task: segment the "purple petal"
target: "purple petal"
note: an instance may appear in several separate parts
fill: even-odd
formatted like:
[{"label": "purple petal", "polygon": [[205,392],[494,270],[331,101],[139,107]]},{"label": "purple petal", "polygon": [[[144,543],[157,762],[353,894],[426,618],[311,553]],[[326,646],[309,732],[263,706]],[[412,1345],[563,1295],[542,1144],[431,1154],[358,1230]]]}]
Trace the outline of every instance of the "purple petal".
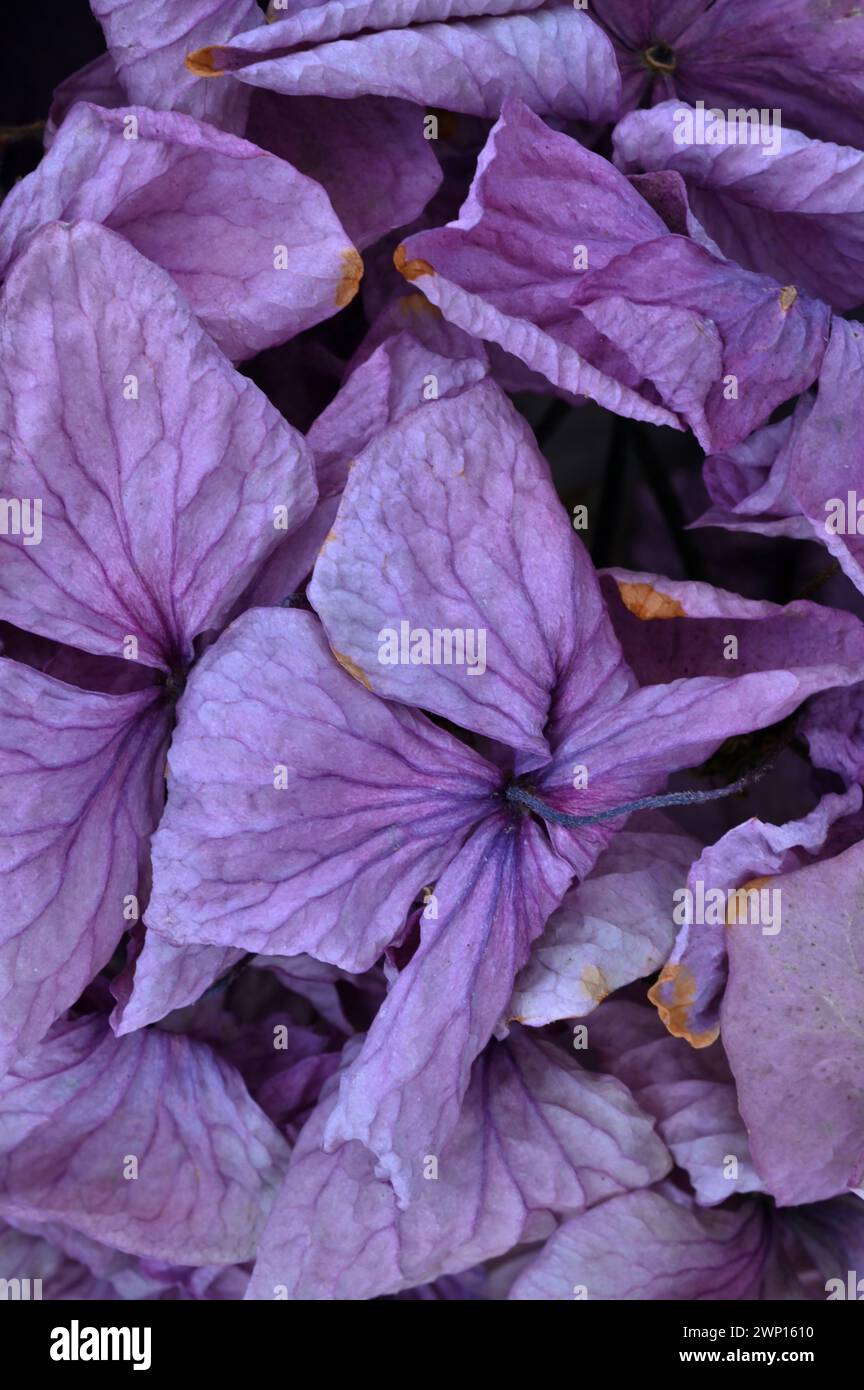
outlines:
[{"label": "purple petal", "polygon": [[664,1175],[669,1161],[664,1148],[621,1084],[583,1071],[558,1048],[518,1032],[504,1044],[493,1044],[478,1060],[454,1131],[441,1152],[431,1177],[406,1211],[399,1210],[391,1187],[375,1178],[372,1157],[358,1144],[348,1144],[332,1156],[321,1152],[320,1140],[328,1106],[322,1106],[300,1138],[281,1193],[263,1238],[249,1296],[267,1300],[281,1284],[288,1299],[368,1299],[465,1270],[524,1241],[540,1239],[553,1229],[555,1214],[568,1214]]},{"label": "purple petal", "polygon": [[110,111],[82,103],[69,115],[37,170],[17,185],[3,205],[0,220],[0,265],[5,271],[40,226],[55,220],[83,219],[104,223],[173,276],[199,318],[227,355],[239,360],[281,342],[334,314],[356,294],[363,266],[321,187],[281,159],[188,116],[133,107]]},{"label": "purple petal", "polygon": [[564,1223],[514,1284],[510,1297],[517,1300],[556,1301],[578,1298],[609,1300],[750,1300],[758,1298],[770,1249],[769,1225],[759,1204],[747,1201],[735,1210],[706,1210],[688,1206],[653,1192],[633,1192]]},{"label": "purple petal", "polygon": [[[230,1263],[251,1258],[287,1158],[287,1146],[247,1093],[238,1075],[204,1046],[180,1037],[145,1029],[128,1038],[115,1039],[101,1019],[89,1017],[61,1026],[0,1085],[0,1111],[5,1119],[0,1150],[0,1212],[11,1219],[59,1220],[86,1235],[121,1250],[184,1264]],[[137,1177],[131,1177],[131,1159],[137,1160]]]},{"label": "purple petal", "polygon": [[3,1067],[38,1041],[108,960],[138,910],[139,878],[162,802],[162,773],[169,715],[156,689],[122,696],[87,692],[51,679],[23,665],[2,658],[3,713],[0,722],[0,854],[5,881],[0,953],[0,994],[2,998],[0,1052]]},{"label": "purple petal", "polygon": [[864,1050],[864,953],[859,926],[864,845],[859,844],[835,858],[785,874],[779,884],[782,900],[782,931],[770,937],[744,923],[728,927],[729,977],[721,1012],[722,1035],[738,1088],[741,1111],[748,1128],[754,1160],[767,1188],[782,1206],[818,1201],[860,1186],[864,1177],[864,1096],[861,1085]]},{"label": "purple petal", "polygon": [[222,77],[226,70],[242,82],[295,96],[326,96],[343,99],[376,94],[479,116],[496,117],[505,96],[518,95],[535,109],[573,119],[603,122],[614,117],[620,102],[620,79],[612,46],[604,33],[587,15],[566,6],[542,9],[543,0],[472,0],[456,4],[451,0],[351,0],[347,3],[315,4],[226,44],[215,42],[189,56],[189,68],[201,77]]},{"label": "purple petal", "polygon": [[40,233],[15,266],[6,284],[0,334],[0,427],[11,445],[0,479],[5,496],[41,499],[42,533],[40,545],[12,534],[1,536],[0,611],[10,622],[85,650],[120,657],[133,654],[144,664],[164,668],[189,659],[194,635],[217,624],[285,530],[275,526],[285,516],[289,531],[309,514],[316,494],[306,445],[250,382],[236,373],[197,322],[171,279],[112,232],[86,224],[54,225]]},{"label": "purple petal", "polygon": [[306,952],[356,972],[369,968],[400,929],[415,896],[442,871],[466,830],[484,814],[500,779],[496,770],[461,743],[417,714],[376,699],[336,663],[313,614],[281,609],[257,609],[238,620],[196,665],[183,699],[171,753],[168,804],[153,845],[154,891],[146,921],[176,944],[208,944],[290,955]]}]

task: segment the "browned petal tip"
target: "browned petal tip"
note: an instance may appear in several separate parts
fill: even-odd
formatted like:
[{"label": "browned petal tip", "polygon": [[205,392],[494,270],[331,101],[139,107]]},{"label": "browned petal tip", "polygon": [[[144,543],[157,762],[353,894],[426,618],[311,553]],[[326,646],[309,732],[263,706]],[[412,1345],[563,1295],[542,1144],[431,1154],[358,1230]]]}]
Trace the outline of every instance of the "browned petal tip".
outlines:
[{"label": "browned petal tip", "polygon": [[195,76],[205,78],[224,76],[224,69],[220,69],[215,66],[215,56],[219,51],[218,47],[210,45],[202,48],[186,56],[185,61],[186,68]]},{"label": "browned petal tip", "polygon": [[610,986],[601,968],[590,964],[583,967],[581,974],[581,982],[584,990],[596,1005],[600,1003],[610,994]]},{"label": "browned petal tip", "polygon": [[422,276],[434,274],[434,269],[428,262],[422,259],[408,260],[405,245],[401,243],[395,250],[393,258],[394,266],[399,273],[410,282],[416,280]]},{"label": "browned petal tip", "polygon": [[349,304],[357,294],[364,271],[364,265],[360,254],[353,248],[349,248],[342,251],[343,271],[342,276],[337,287],[335,300],[337,307],[342,308]]},{"label": "browned petal tip", "polygon": [[357,680],[369,690],[372,690],[371,683],[363,670],[348,656],[334,649],[332,649],[334,657],[337,661],[353,678]]},{"label": "browned petal tip", "polygon": [[797,299],[798,295],[798,289],[793,285],[789,285],[782,288],[779,297],[780,306],[782,311],[787,312],[793,306]]},{"label": "browned petal tip", "polygon": [[[671,1035],[686,1040],[695,1050],[710,1046],[719,1037],[719,1027],[695,1034],[689,1027],[689,1013],[696,995],[696,982],[691,972],[680,963],[671,963],[664,966],[656,983],[648,991],[648,999],[656,1008],[661,1020]],[[671,985],[671,991],[664,988]]]},{"label": "browned petal tip", "polygon": [[645,582],[633,583],[621,581],[618,585],[620,596],[627,609],[640,620],[668,619],[687,616],[681,602],[655,589]]}]

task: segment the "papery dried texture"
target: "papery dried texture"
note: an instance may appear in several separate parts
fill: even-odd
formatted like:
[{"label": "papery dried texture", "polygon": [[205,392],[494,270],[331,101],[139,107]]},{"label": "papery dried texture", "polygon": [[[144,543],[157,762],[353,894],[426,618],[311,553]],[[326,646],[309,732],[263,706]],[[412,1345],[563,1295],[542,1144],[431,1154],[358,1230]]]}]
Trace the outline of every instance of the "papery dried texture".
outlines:
[{"label": "papery dried texture", "polygon": [[753,1158],[769,1192],[784,1206],[817,1201],[861,1186],[864,1179],[864,1090],[861,1080],[864,1057],[864,929],[861,912],[861,883],[864,849],[860,843],[836,857],[787,873],[774,883],[782,898],[782,930],[772,937],[742,923],[728,927],[729,977],[721,1010],[722,1036],[737,1084],[741,1110],[748,1127]]},{"label": "papery dried texture", "polygon": [[[3,1137],[0,1143],[0,1212],[9,1219],[57,1220],[111,1247],[186,1265],[235,1262],[251,1258],[287,1159],[287,1144],[250,1098],[237,1073],[202,1045],[147,1029],[127,1039],[115,1039],[100,1018],[86,1017],[61,1025],[0,1084]],[[127,1175],[134,1159],[137,1178]]]},{"label": "papery dried texture", "polygon": [[592,0],[591,13],[605,26],[615,42],[621,66],[626,108],[640,106],[646,93],[656,102],[676,95],[691,103],[703,100],[707,108],[780,108],[783,122],[819,138],[864,146],[864,58],[864,20],[855,4],[839,0],[707,0]]},{"label": "papery dried texture", "polygon": [[818,538],[818,530],[802,513],[789,485],[790,453],[787,446],[795,430],[812,408],[814,397],[810,393],[800,396],[792,413],[780,421],[760,428],[740,444],[720,454],[710,455],[706,460],[702,473],[713,505],[693,523],[694,527],[720,526],[726,529],[806,540]]},{"label": "papery dried texture", "polygon": [[[114,234],[93,224],[55,225],[38,234],[16,265],[5,288],[0,329],[0,424],[7,451],[0,464],[0,485],[7,496],[36,498],[41,506],[38,534],[1,537],[0,611],[30,631],[73,645],[40,654],[38,639],[13,644],[23,661],[2,660],[6,700],[0,727],[6,807],[0,851],[9,889],[0,971],[4,999],[3,1060],[33,1045],[109,959],[123,932],[139,917],[148,885],[147,843],[164,801],[163,773],[173,705],[200,629],[219,622],[246,576],[255,572],[281,534],[273,528],[273,508],[283,505],[288,529],[306,516],[316,495],[306,446],[251,383],[237,375],[195,319],[171,279]],[[161,978],[155,990],[170,997],[184,982]],[[44,661],[62,680],[33,669]]]},{"label": "papery dried texture", "polygon": [[674,890],[685,880],[691,862],[700,854],[701,844],[658,815],[638,827],[635,818],[611,843],[587,878],[569,892],[533,947],[530,960],[518,978],[510,1005],[513,1018],[534,1028],[561,1019],[579,1018],[593,1011],[609,993],[656,971],[669,955],[676,934],[671,915]]},{"label": "papery dried texture", "polygon": [[38,228],[57,220],[85,219],[102,223],[123,236],[144,255],[170,272],[204,325],[230,358],[241,359],[285,340],[334,314],[354,297],[362,274],[362,262],[337,218],[323,189],[283,160],[189,116],[132,106],[110,111],[82,102],[70,113],[40,166],[12,190],[0,209],[0,270],[6,273]]},{"label": "papery dried texture", "polygon": [[[781,720],[814,690],[862,678],[852,638],[846,652],[832,632],[824,661],[790,670],[772,654],[740,678],[730,672],[641,688],[623,663],[592,567],[553,493],[548,470],[526,428],[494,383],[487,381],[412,411],[375,438],[350,471],[334,531],[317,563],[310,591],[333,651],[306,614],[257,610],[224,634],[192,674],[172,753],[168,806],[154,845],[155,891],[148,922],[176,942],[310,953],[362,970],[390,943],[391,990],[358,1057],[345,1071],[326,1140],[331,1146],[358,1138],[374,1149],[404,1205],[423,1185],[418,1156],[439,1152],[457,1117],[472,1065],[507,1008],[513,979],[574,874],[585,876],[625,821],[628,802],[662,790],[669,773],[702,762],[724,739]],[[435,631],[466,640],[463,655],[393,653],[403,624],[430,642]],[[405,706],[414,703],[479,736],[488,759]],[[587,825],[548,824],[543,805],[554,815],[585,816]],[[542,798],[536,818],[518,803],[525,793]],[[396,757],[409,730],[418,754]],[[588,784],[573,773],[586,765]]]},{"label": "papery dried texture", "polygon": [[718,1205],[737,1193],[760,1192],[764,1186],[753,1165],[744,1121],[739,1113],[734,1079],[720,1042],[698,1052],[667,1033],[650,1005],[614,998],[590,1020],[587,1029],[591,1058],[598,1061],[603,1070],[619,1078],[630,1090],[639,1106],[657,1120],[658,1132],[671,1151],[677,1166],[687,1171],[699,1205]]},{"label": "papery dried texture", "polygon": [[742,134],[729,117],[721,125],[724,144],[687,139],[687,122],[699,114],[672,100],[646,111],[632,113],[615,127],[614,163],[626,173],[671,169],[683,175],[694,212],[725,255],[752,270],[771,275],[782,284],[794,284],[840,310],[853,309],[864,300],[864,155],[859,149],[811,139],[797,131],[755,124],[745,126]]},{"label": "papery dried texture", "polygon": [[497,116],[505,95],[517,94],[538,110],[563,117],[600,122],[613,119],[620,102],[620,79],[611,42],[589,17],[566,4],[548,6],[538,0],[373,0],[292,6],[293,14],[240,37],[228,44],[218,42],[218,37],[188,57],[189,68],[200,77],[247,83],[294,96],[312,95],[342,98],[377,95],[479,116]]},{"label": "papery dried texture", "polygon": [[137,908],[139,877],[162,805],[161,767],[168,735],[168,712],[157,689],[130,695],[99,694],[75,689],[16,662],[1,659],[0,680],[3,696],[0,717],[0,868],[4,876],[4,908],[0,944],[0,1073],[37,1043],[54,1020],[75,1001],[95,973],[107,964]]},{"label": "papery dried texture", "polygon": [[700,1208],[654,1191],[625,1194],[563,1224],[517,1279],[509,1296],[513,1300],[555,1301],[579,1298],[621,1301],[638,1300],[722,1300],[747,1301],[759,1298],[770,1253],[771,1230],[766,1211],[755,1203],[745,1203],[734,1210]]},{"label": "papery dried texture", "polygon": [[355,1142],[328,1156],[319,1148],[330,1102],[324,1101],[301,1136],[263,1238],[248,1297],[270,1300],[280,1285],[291,1299],[369,1299],[465,1269],[553,1231],[556,1217],[578,1211],[628,1189],[655,1181],[668,1170],[669,1156],[621,1083],[585,1072],[561,1050],[518,1030],[506,1043],[492,1043],[476,1064],[456,1125],[414,1203],[400,1212],[391,1188],[375,1176],[372,1156]]},{"label": "papery dried texture", "polygon": [[420,715],[379,701],[333,659],[314,614],[276,608],[254,610],[237,621],[198,663],[186,691],[169,763],[169,805],[153,847],[155,883],[148,921],[172,941],[230,945],[288,955],[306,951],[356,972],[370,968],[400,927],[419,887],[437,876],[471,824],[482,816],[498,781],[495,771],[470,749]]},{"label": "papery dried texture", "polygon": [[690,425],[705,448],[721,449],[738,442],[767,420],[773,408],[807,388],[816,377],[824,354],[830,314],[827,308],[790,287],[732,265],[688,237],[673,234],[622,174],[570,137],[551,130],[521,103],[509,101],[480,159],[474,184],[458,220],[444,228],[414,234],[397,253],[396,266],[457,325],[506,349],[557,386],[586,395],[619,414],[673,426]]},{"label": "papery dried texture", "polygon": [[111,54],[103,53],[60,83],[54,91],[43,138],[44,149],[50,149],[59,128],[74,105],[79,102],[87,102],[102,108],[111,109],[124,106],[127,100],[126,93],[117,76]]},{"label": "papery dried texture", "polygon": [[298,588],[311,572],[322,545],[328,540],[349,472],[360,452],[389,424],[402,418],[426,399],[437,399],[453,395],[484,378],[490,367],[483,346],[446,322],[421,294],[400,297],[372,327],[348,365],[338,393],[310,426],[306,438],[314,457],[319,498],[309,519],[274,552],[243,599],[246,605],[279,603]]},{"label": "papery dried texture", "polygon": [[202,41],[229,40],[261,22],[261,12],[254,0],[151,0],[143,7],[134,0],[91,0],[91,9],[102,26],[119,81],[131,102],[153,108],[186,112],[223,129],[242,135],[249,103],[248,94],[234,84],[219,86],[197,82],[184,64],[185,56]]},{"label": "papery dried texture", "polygon": [[218,624],[264,558],[285,533],[274,525],[275,507],[284,506],[288,530],[309,514],[316,494],[307,448],[250,382],[238,375],[193,318],[186,302],[169,278],[112,232],[86,223],[45,228],[17,263],[5,287],[0,326],[0,421],[10,449],[1,469],[4,494],[42,498],[42,543],[26,546],[18,536],[1,536],[0,612],[20,626],[95,653],[128,656],[126,637],[137,638],[137,660],[166,670],[190,656],[194,635]]}]

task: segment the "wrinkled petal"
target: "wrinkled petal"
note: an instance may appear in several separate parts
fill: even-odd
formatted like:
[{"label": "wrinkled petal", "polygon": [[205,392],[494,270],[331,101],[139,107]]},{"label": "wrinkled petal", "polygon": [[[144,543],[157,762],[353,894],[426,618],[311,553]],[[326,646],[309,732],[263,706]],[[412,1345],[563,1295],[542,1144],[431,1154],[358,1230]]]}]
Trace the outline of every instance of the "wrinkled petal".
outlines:
[{"label": "wrinkled petal", "polygon": [[154,108],[187,112],[220,128],[242,134],[249,102],[247,94],[235,84],[201,84],[184,65],[184,57],[202,41],[228,40],[261,23],[261,12],[254,0],[184,0],[181,6],[174,0],[152,0],[143,8],[133,0],[92,0],[91,9],[101,24],[119,79],[130,101]]},{"label": "wrinkled petal", "polygon": [[307,516],[316,497],[310,459],[304,443],[249,381],[237,374],[205,333],[170,278],[110,231],[87,223],[51,226],[38,234],[7,280],[0,321],[0,434],[9,449],[0,467],[2,495],[41,500],[41,540],[37,545],[15,534],[0,535],[0,613],[12,623],[88,651],[120,657],[134,655],[145,665],[167,668],[189,659],[194,635],[217,624],[285,530],[276,529],[277,518],[293,528]]},{"label": "wrinkled petal", "polygon": [[[60,1027],[0,1084],[0,1112],[4,1119],[0,1149],[0,1211],[7,1217],[60,1220],[74,1229],[121,1250],[185,1264],[227,1263],[251,1258],[287,1158],[287,1145],[249,1097],[238,1075],[207,1048],[184,1038],[147,1030],[116,1040],[100,1019],[86,1017]],[[131,1159],[137,1159],[137,1179],[124,1176]]]},{"label": "wrinkled petal", "polygon": [[337,312],[356,294],[363,265],[321,187],[281,159],[188,116],[133,107],[112,111],[81,103],[66,119],[45,159],[4,201],[0,215],[0,269],[5,271],[40,226],[56,220],[84,219],[104,223],[173,276],[199,318],[227,355],[239,360],[287,339]]},{"label": "wrinkled petal", "polygon": [[[325,188],[335,212],[353,244],[362,250],[396,227],[406,226],[418,218],[441,184],[442,172],[431,141],[424,138],[424,110],[409,103],[378,97],[363,97],[350,102],[323,97],[285,97],[263,91],[254,92],[246,138],[280,157]],[[208,90],[222,84],[199,84]]]},{"label": "wrinkled petal", "polygon": [[248,1297],[267,1300],[280,1285],[289,1299],[369,1299],[470,1268],[475,1263],[502,1254],[521,1241],[540,1239],[553,1229],[555,1214],[567,1214],[663,1176],[669,1165],[668,1154],[621,1084],[583,1071],[559,1049],[518,1032],[505,1043],[495,1043],[478,1059],[456,1126],[415,1202],[402,1212],[390,1187],[375,1178],[371,1156],[356,1142],[329,1156],[320,1150],[320,1140],[328,1106],[321,1106],[301,1137],[263,1238]]},{"label": "wrinkled petal", "polygon": [[758,1298],[770,1250],[769,1224],[757,1203],[744,1203],[735,1210],[711,1210],[689,1207],[654,1192],[632,1192],[564,1223],[515,1283],[509,1297],[516,1300],[571,1300],[575,1297],[606,1300],[752,1300]]},{"label": "wrinkled petal", "polygon": [[170,756],[168,805],[153,843],[154,889],[146,921],[178,946],[195,943],[289,955],[306,952],[355,972],[369,968],[400,929],[414,898],[442,870],[469,827],[484,814],[500,779],[494,768],[453,737],[416,714],[376,699],[336,663],[313,614],[281,609],[257,609],[238,620],[196,665],[185,693]]},{"label": "wrinkled petal", "polygon": [[687,1171],[700,1205],[716,1205],[734,1194],[764,1190],[750,1156],[747,1132],[738,1109],[734,1080],[720,1043],[698,1052],[666,1033],[655,1013],[643,1004],[617,999],[609,1001],[588,1024],[590,1050],[605,1070],[625,1083],[642,1109],[657,1119],[658,1132],[670,1149],[678,1166]]},{"label": "wrinkled petal", "polygon": [[729,977],[721,1011],[722,1035],[738,1088],[741,1111],[748,1128],[754,1160],[769,1192],[783,1206],[818,1201],[860,1186],[864,1177],[864,1092],[861,1082],[864,1053],[864,955],[860,907],[864,846],[859,844],[835,858],[785,874],[778,884],[782,895],[782,930],[771,938],[743,923],[728,927]]},{"label": "wrinkled petal", "polygon": [[530,14],[543,0],[472,0],[467,4],[444,0],[350,1],[346,3],[316,4],[241,37],[231,44],[212,43],[191,55],[188,66],[201,77],[220,77],[227,71],[242,82],[295,96],[312,95],[346,98],[369,95],[401,99],[478,116],[497,117],[504,96],[517,95],[537,110],[573,119],[602,122],[613,118],[620,102],[620,78],[612,47],[604,33],[587,15],[565,6]]},{"label": "wrinkled petal", "polygon": [[616,127],[614,138],[615,163],[626,172],[671,169],[683,174],[695,214],[726,256],[751,269],[769,274],[784,284],[791,283],[843,310],[855,308],[864,298],[864,156],[855,148],[811,140],[797,131],[745,125],[743,135],[728,116],[722,128],[727,144],[712,144],[680,139],[688,133],[683,122],[693,110],[673,101],[630,115]]},{"label": "wrinkled petal", "polygon": [[609,994],[634,980],[653,974],[668,957],[675,937],[670,910],[674,891],[684,881],[691,863],[701,850],[698,842],[659,819],[651,829],[626,829],[616,836],[586,880],[570,891],[534,946],[528,963],[519,976],[510,1006],[512,1017],[532,1027],[589,1014]]},{"label": "wrinkled petal", "polygon": [[35,1044],[108,960],[138,911],[139,877],[146,862],[147,844],[161,809],[164,753],[168,730],[167,711],[156,689],[123,696],[79,691],[18,663],[1,659],[0,678],[3,694],[0,730],[0,867],[4,875],[3,912],[0,928],[0,1070]]},{"label": "wrinkled petal", "polygon": [[338,1103],[327,1125],[326,1143],[329,1149],[357,1138],[379,1158],[379,1171],[390,1179],[402,1206],[422,1188],[425,1155],[440,1153],[456,1123],[475,1059],[487,1043],[507,1007],[516,974],[525,963],[531,945],[565,891],[571,871],[550,849],[542,831],[529,821],[515,824],[507,814],[498,814],[478,828],[435,885],[435,916],[423,917],[419,948],[397,979],[375,1019],[361,1053],[342,1078]]},{"label": "wrinkled petal", "polygon": [[[587,553],[575,538],[527,426],[493,382],[485,382],[450,399],[430,403],[376,437],[351,470],[333,530],[317,562],[309,592],[333,645],[372,690],[449,718],[462,727],[496,738],[537,761],[549,753],[544,731],[552,713],[554,728],[569,719],[605,686],[619,691],[628,685]],[[535,544],[538,533],[545,537],[541,554]]]}]

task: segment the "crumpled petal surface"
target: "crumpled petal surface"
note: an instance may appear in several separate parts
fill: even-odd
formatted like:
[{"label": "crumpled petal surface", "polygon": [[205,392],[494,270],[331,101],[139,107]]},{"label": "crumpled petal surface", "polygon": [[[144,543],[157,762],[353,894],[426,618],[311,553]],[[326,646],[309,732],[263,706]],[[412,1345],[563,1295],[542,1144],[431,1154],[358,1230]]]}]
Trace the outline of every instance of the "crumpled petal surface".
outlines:
[{"label": "crumpled petal surface", "polygon": [[[288,1155],[285,1142],[249,1097],[238,1075],[205,1047],[186,1038],[143,1029],[130,1038],[115,1039],[101,1019],[85,1017],[59,1027],[0,1084],[0,1112],[4,1120],[0,1154],[0,1212],[7,1218],[57,1219],[88,1236],[122,1250],[184,1264],[226,1263],[251,1259],[268,1207],[274,1196]],[[137,1159],[137,1179],[123,1177],[130,1159]]]},{"label": "crumpled petal surface", "polygon": [[670,1162],[664,1148],[621,1084],[583,1071],[562,1050],[519,1031],[503,1043],[493,1043],[476,1063],[456,1127],[436,1161],[435,1176],[425,1181],[416,1201],[402,1212],[389,1186],[375,1177],[371,1156],[356,1142],[331,1155],[321,1152],[320,1141],[328,1107],[324,1102],[301,1136],[263,1238],[248,1297],[267,1300],[280,1285],[289,1299],[368,1299],[466,1269],[523,1241],[540,1239],[554,1228],[554,1216],[573,1212],[664,1176]]},{"label": "crumpled petal surface", "polygon": [[12,534],[0,535],[0,613],[11,623],[91,652],[128,657],[128,638],[136,639],[136,660],[165,670],[190,657],[194,635],[218,624],[286,529],[276,530],[274,508],[283,507],[288,530],[306,518],[315,500],[315,485],[307,447],[251,382],[237,374],[196,320],[172,280],[115,234],[93,224],[53,225],[39,233],[9,275],[0,311],[0,429],[12,447],[0,466],[0,485],[9,495],[42,498],[42,538],[38,545]]},{"label": "crumpled petal surface", "polygon": [[68,115],[40,166],[13,190],[0,210],[0,269],[5,273],[39,227],[57,220],[84,219],[105,224],[172,275],[203,324],[229,357],[240,360],[283,341],[333,315],[355,296],[363,265],[321,187],[282,159],[186,115],[132,106],[110,111],[82,102]]}]

